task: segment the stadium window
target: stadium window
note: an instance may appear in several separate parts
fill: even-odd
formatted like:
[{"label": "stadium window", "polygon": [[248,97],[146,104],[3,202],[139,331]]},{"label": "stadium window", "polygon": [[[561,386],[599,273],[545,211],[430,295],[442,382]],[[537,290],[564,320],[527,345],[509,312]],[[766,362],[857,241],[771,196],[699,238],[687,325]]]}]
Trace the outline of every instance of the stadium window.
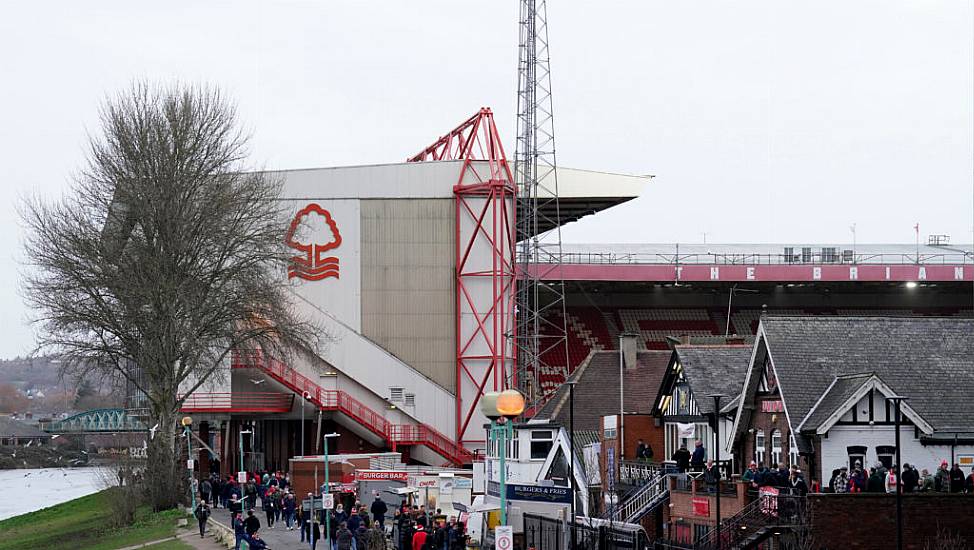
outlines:
[{"label": "stadium window", "polygon": [[765,456],[766,450],[765,443],[765,432],[759,428],[755,434],[755,454],[754,459],[756,463],[763,464],[765,461]]},{"label": "stadium window", "polygon": [[546,459],[549,452],[553,446],[553,432],[550,430],[537,430],[531,432],[530,457],[533,460],[542,460]]},{"label": "stadium window", "polygon": [[771,464],[776,466],[781,463],[781,455],[782,451],[781,442],[781,432],[776,429],[771,432]]}]

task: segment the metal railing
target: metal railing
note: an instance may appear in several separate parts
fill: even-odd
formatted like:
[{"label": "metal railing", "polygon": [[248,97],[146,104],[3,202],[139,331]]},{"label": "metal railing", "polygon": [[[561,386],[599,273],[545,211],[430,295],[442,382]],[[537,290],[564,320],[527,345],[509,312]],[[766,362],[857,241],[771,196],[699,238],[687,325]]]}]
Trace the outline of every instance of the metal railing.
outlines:
[{"label": "metal railing", "polygon": [[859,253],[843,257],[842,253],[836,254],[815,253],[808,255],[775,253],[710,253],[698,254],[622,253],[564,252],[559,255],[547,252],[537,262],[544,264],[649,264],[667,265],[686,264],[711,265],[846,265],[869,264],[910,265],[964,265],[974,263],[974,255],[962,253],[910,254],[898,253]]},{"label": "metal railing", "polygon": [[623,483],[633,485],[639,485],[657,476],[663,468],[663,464],[637,461],[622,461],[619,465],[619,480]]},{"label": "metal railing", "polygon": [[669,488],[668,475],[661,469],[657,469],[654,476],[646,480],[642,486],[617,507],[609,512],[607,519],[630,523],[635,522],[658,505],[669,498]]},{"label": "metal railing", "polygon": [[768,534],[766,529],[792,527],[805,521],[805,497],[787,494],[769,495],[765,494],[749,504],[736,514],[723,520],[719,530],[715,527],[703,537],[694,542],[693,548],[697,550],[709,550],[719,548],[734,548],[746,541],[754,542]]},{"label": "metal railing", "polygon": [[195,392],[187,396],[181,407],[181,412],[276,412],[285,413],[291,410],[295,394],[288,392],[244,392],[222,393]]},{"label": "metal railing", "polygon": [[231,355],[231,368],[259,368],[287,387],[298,393],[306,393],[313,404],[325,410],[336,410],[353,419],[391,444],[424,445],[458,464],[470,463],[473,457],[467,450],[427,424],[392,424],[382,415],[343,391],[325,389],[281,361],[267,356],[259,350],[235,350]]}]

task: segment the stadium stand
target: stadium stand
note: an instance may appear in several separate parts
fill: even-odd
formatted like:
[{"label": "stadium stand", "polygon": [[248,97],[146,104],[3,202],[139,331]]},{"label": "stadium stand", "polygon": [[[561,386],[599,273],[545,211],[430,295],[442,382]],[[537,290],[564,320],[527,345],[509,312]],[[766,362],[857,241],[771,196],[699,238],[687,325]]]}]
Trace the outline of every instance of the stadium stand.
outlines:
[{"label": "stadium stand", "polygon": [[[567,307],[568,349],[568,361],[563,349],[550,349],[542,357],[547,366],[538,376],[539,385],[545,394],[556,390],[566,379],[593,351],[617,349],[618,335],[622,332],[637,332],[641,335],[640,342],[643,348],[649,350],[669,350],[668,337],[681,339],[702,340],[725,335],[727,309],[698,307],[684,308],[646,308],[636,309],[587,306]],[[762,313],[782,315],[914,315],[939,316],[970,315],[970,309],[954,308],[786,308],[736,307],[731,310],[731,334],[748,339],[754,336]],[[553,322],[560,322],[560,313],[551,316]]]}]

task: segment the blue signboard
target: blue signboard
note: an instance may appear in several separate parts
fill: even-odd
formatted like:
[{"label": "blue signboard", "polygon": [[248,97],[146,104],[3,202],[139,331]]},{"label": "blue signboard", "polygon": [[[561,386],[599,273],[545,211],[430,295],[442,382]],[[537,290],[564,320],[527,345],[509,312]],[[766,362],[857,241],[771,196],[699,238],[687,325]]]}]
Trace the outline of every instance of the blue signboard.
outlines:
[{"label": "blue signboard", "polygon": [[[571,489],[567,487],[531,485],[513,484],[506,485],[507,499],[512,500],[569,504],[571,501]],[[488,483],[488,494],[494,496],[499,496],[499,484],[495,482]]]}]

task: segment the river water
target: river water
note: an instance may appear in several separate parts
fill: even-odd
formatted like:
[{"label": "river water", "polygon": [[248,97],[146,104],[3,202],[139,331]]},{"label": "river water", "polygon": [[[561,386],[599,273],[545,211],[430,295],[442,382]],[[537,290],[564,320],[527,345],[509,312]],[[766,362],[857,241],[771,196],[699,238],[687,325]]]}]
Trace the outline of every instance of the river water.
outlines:
[{"label": "river water", "polygon": [[0,520],[34,511],[97,492],[105,488],[103,477],[104,469],[91,467],[82,468],[57,468],[0,470],[0,486],[8,498],[0,498]]}]

